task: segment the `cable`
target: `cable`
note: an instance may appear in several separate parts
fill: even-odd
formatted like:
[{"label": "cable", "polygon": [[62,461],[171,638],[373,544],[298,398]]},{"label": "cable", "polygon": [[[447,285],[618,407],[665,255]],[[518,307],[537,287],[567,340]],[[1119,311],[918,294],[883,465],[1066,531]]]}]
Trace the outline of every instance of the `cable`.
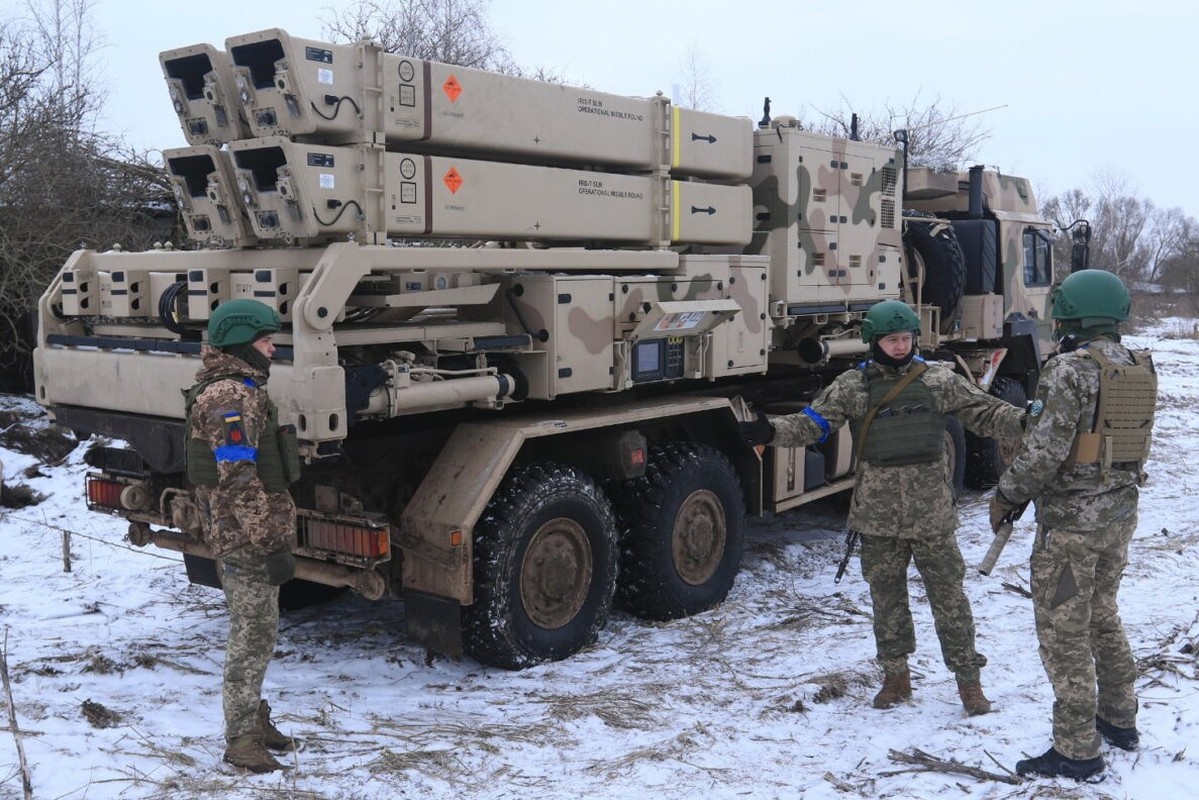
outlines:
[{"label": "cable", "polygon": [[337,222],[345,211],[350,205],[357,207],[358,211],[358,215],[360,219],[364,219],[365,215],[361,207],[356,200],[349,200],[341,206],[337,213],[331,220],[327,222],[320,217],[315,206],[312,207],[313,216],[320,225],[327,227],[331,226]]},{"label": "cable", "polygon": [[[343,96],[336,99],[332,115],[327,116],[318,108],[315,102],[310,103],[313,110],[320,117],[328,121],[332,121],[337,117],[342,103],[348,101],[354,108],[358,116],[362,116],[361,110],[355,101],[350,96]],[[326,95],[326,103],[330,105],[330,101],[334,99],[331,95]]]},{"label": "cable", "polygon": [[158,311],[160,320],[167,330],[177,335],[182,335],[187,331],[178,321],[175,306],[179,293],[187,287],[187,281],[177,281],[167,288],[159,298]]}]

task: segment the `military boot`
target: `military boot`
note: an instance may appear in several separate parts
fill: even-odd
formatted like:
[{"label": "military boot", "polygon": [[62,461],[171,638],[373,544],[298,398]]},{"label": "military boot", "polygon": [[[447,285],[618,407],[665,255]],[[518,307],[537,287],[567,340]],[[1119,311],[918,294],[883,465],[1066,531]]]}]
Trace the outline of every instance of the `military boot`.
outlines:
[{"label": "military boot", "polygon": [[297,743],[294,738],[287,736],[278,730],[271,719],[269,706],[266,700],[261,700],[258,712],[258,719],[264,746],[272,750],[285,752],[297,750]]},{"label": "military boot", "polygon": [[912,698],[912,690],[909,671],[905,669],[904,671],[885,674],[883,686],[873,699],[873,707],[879,709],[888,709]]},{"label": "military boot", "polygon": [[1136,727],[1118,727],[1097,715],[1095,720],[1098,733],[1111,745],[1127,751],[1134,751],[1138,749],[1139,741],[1139,735]]},{"label": "military boot", "polygon": [[265,748],[260,734],[256,732],[235,737],[228,741],[224,756],[225,761],[235,766],[257,773],[266,773],[286,769]]},{"label": "military boot", "polygon": [[989,713],[992,709],[992,704],[984,694],[979,681],[967,681],[957,680],[957,686],[962,703],[968,715],[975,716]]},{"label": "military boot", "polygon": [[1105,766],[1101,755],[1088,759],[1071,759],[1058,752],[1053,746],[1041,756],[1018,761],[1016,765],[1016,773],[1022,776],[1037,775],[1048,777],[1066,777],[1081,781],[1086,780],[1102,772]]}]

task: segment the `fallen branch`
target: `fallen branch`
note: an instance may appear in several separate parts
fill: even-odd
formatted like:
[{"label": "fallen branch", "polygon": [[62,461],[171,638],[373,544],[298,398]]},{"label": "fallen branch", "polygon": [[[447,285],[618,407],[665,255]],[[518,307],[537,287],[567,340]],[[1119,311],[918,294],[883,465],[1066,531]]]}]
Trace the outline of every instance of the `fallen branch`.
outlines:
[{"label": "fallen branch", "polygon": [[1022,784],[1022,779],[1014,775],[1006,775],[989,772],[980,768],[969,766],[957,761],[940,759],[914,747],[909,754],[890,749],[888,755],[893,761],[912,765],[919,769],[911,770],[901,770],[879,773],[884,776],[891,776],[916,771],[925,771],[964,775],[980,780],[990,780],[1015,785]]},{"label": "fallen branch", "polygon": [[1029,590],[1021,586],[1007,582],[1002,582],[1001,586],[1006,589],[1027,598],[1031,599],[1032,595]]},{"label": "fallen branch", "polygon": [[15,713],[15,705],[12,693],[9,672],[7,662],[7,650],[8,630],[6,626],[2,650],[0,648],[0,676],[7,701],[10,726],[16,745],[22,778],[23,791],[25,800],[32,800],[33,795],[31,775],[25,754],[22,740]]}]

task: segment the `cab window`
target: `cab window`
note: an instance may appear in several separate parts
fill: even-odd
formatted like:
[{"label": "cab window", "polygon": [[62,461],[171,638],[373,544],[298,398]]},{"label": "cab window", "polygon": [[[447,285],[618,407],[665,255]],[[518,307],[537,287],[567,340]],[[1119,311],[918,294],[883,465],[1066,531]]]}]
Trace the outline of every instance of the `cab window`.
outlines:
[{"label": "cab window", "polygon": [[1025,230],[1023,236],[1024,258],[1024,285],[1029,287],[1036,286],[1048,286],[1052,281],[1053,274],[1050,241],[1048,235],[1045,231],[1030,228]]}]

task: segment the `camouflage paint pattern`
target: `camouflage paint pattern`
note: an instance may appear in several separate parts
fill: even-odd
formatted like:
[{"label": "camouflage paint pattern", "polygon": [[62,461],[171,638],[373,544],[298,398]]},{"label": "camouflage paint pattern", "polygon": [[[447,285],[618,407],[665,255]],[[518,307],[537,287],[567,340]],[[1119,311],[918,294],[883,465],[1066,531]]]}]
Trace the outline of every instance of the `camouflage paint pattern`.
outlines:
[{"label": "camouflage paint pattern", "polygon": [[[948,459],[942,451],[936,461],[925,464],[893,466],[861,465],[858,471],[848,523],[851,528],[865,534],[917,540],[957,526],[957,511],[950,480]],[[1013,438],[1021,435],[1022,410],[986,393],[969,380],[940,365],[934,364],[919,379],[926,384],[937,405],[936,412],[955,415],[967,430],[981,436]],[[809,408],[827,421],[832,432],[848,422],[862,420],[868,411],[865,369],[880,375],[906,374],[909,366],[897,370],[868,361],[865,366],[845,371],[817,396]],[[772,419],[776,433],[772,444],[780,446],[804,446],[818,442],[825,433],[811,417],[802,412]]]},{"label": "camouflage paint pattern", "polygon": [[[214,487],[196,487],[205,541],[216,556],[236,553],[240,559],[257,558],[294,543],[296,518],[295,504],[288,492],[267,492],[257,474],[253,460],[217,461],[219,484]],[[253,388],[238,380],[225,380],[211,384],[198,396],[192,408],[188,435],[203,439],[215,449],[228,445],[226,413],[240,414],[246,447],[256,448],[267,416],[267,396],[265,388]],[[202,349],[203,367],[197,374],[197,382],[219,375],[239,375],[264,385],[267,376],[244,361],[206,344]]]},{"label": "camouflage paint pattern", "polygon": [[259,726],[258,714],[264,677],[276,644],[279,618],[278,602],[279,588],[269,583],[265,566],[260,561],[225,559],[221,562],[223,587],[229,614],[229,627],[224,665],[222,701],[225,723],[226,740],[257,731]]},{"label": "camouflage paint pattern", "polygon": [[[998,238],[1001,274],[996,278],[1001,284],[1006,314],[1036,320],[1042,354],[1052,351],[1051,326],[1048,302],[1053,276],[1052,263],[1048,269],[1048,280],[1039,285],[1028,285],[1025,280],[1025,265],[1024,236],[1027,231],[1038,230],[1052,235],[1053,225],[1039,216],[1035,194],[1028,179],[987,170],[982,172],[982,188],[985,210],[999,222]],[[964,215],[969,209],[969,172],[938,173],[926,168],[909,169],[909,193],[904,202],[905,208],[934,214],[952,212]]]},{"label": "camouflage paint pattern", "polygon": [[[1134,691],[1135,667],[1118,612],[1117,595],[1137,517],[1141,469],[1104,468],[1101,464],[1066,464],[1077,433],[1090,431],[1098,400],[1100,366],[1077,351],[1052,357],[1041,375],[1030,425],[1013,463],[1001,477],[997,490],[1012,502],[1035,501],[1038,531],[1030,563],[1035,618],[1042,660],[1054,691],[1054,743],[1059,751],[1071,758],[1091,758],[1100,752],[1093,721],[1097,711],[1115,726],[1135,726],[1136,702]],[[1131,364],[1134,360],[1119,343],[1103,337],[1084,344],[1118,363]]]},{"label": "camouflage paint pattern", "polygon": [[965,565],[952,527],[947,529],[927,530],[924,538],[910,539],[862,535],[861,565],[863,576],[870,586],[873,610],[873,626],[879,663],[889,675],[907,669],[908,656],[915,652],[916,642],[907,586],[909,566],[913,561],[923,581],[931,609],[944,663],[961,682],[978,683],[980,670],[986,663],[986,658],[975,650],[975,626],[971,607],[963,588]]},{"label": "camouflage paint pattern", "polygon": [[[900,229],[898,215],[901,156],[894,148],[815,135],[785,124],[756,132],[755,144],[759,157],[753,178],[756,229],[754,241],[746,252],[769,254],[773,261],[787,266],[772,271],[771,299],[795,303],[822,301],[866,301],[898,296]],[[888,251],[895,254],[890,268],[886,268]]]}]

